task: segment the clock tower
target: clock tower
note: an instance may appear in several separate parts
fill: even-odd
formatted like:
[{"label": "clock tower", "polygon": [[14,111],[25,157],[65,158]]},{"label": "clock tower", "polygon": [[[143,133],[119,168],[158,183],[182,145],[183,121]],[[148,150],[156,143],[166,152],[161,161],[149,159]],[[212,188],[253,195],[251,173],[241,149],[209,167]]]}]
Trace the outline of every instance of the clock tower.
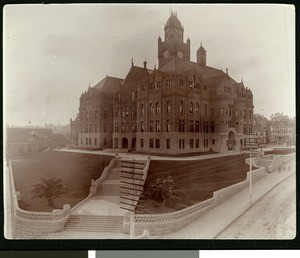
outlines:
[{"label": "clock tower", "polygon": [[186,43],[184,43],[183,38],[184,31],[183,27],[177,17],[177,13],[171,12],[171,15],[167,21],[164,29],[165,31],[165,39],[163,42],[160,36],[158,39],[158,51],[159,67],[167,62],[174,57],[187,60],[190,60],[190,41],[188,38]]}]

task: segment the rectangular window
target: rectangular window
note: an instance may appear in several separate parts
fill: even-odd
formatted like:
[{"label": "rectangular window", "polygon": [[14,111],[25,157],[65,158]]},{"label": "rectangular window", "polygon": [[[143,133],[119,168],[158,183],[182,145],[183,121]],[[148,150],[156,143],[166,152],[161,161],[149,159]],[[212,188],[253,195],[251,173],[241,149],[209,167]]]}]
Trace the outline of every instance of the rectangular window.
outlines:
[{"label": "rectangular window", "polygon": [[169,149],[170,149],[170,139],[166,139],[166,148]]},{"label": "rectangular window", "polygon": [[189,123],[189,132],[194,132],[194,125],[192,120],[190,120]]},{"label": "rectangular window", "polygon": [[224,109],[222,107],[220,110],[220,114],[223,115],[224,113]]},{"label": "rectangular window", "polygon": [[144,125],[141,125],[141,132],[144,132]]},{"label": "rectangular window", "polygon": [[167,132],[171,132],[171,125],[168,121],[167,126]]},{"label": "rectangular window", "polygon": [[184,139],[179,139],[179,149],[184,149]]},{"label": "rectangular window", "polygon": [[88,138],[86,138],[86,145],[88,145]]},{"label": "rectangular window", "polygon": [[95,138],[95,145],[97,145],[97,138]]},{"label": "rectangular window", "polygon": [[182,119],[180,119],[179,122],[179,132],[184,132],[185,130],[185,121]]},{"label": "rectangular window", "polygon": [[211,133],[214,133],[214,127],[215,129],[214,125],[214,121],[212,121],[211,124]]},{"label": "rectangular window", "polygon": [[150,139],[149,146],[151,148],[155,147],[154,146],[154,139]]},{"label": "rectangular window", "polygon": [[153,120],[150,120],[150,132],[154,132],[154,127]]},{"label": "rectangular window", "polygon": [[212,139],[212,144],[215,145],[215,139]]},{"label": "rectangular window", "polygon": [[195,121],[195,132],[198,133],[199,133],[200,129],[200,122],[199,121]]},{"label": "rectangular window", "polygon": [[155,126],[156,128],[156,132],[160,132],[160,124],[156,124]]},{"label": "rectangular window", "polygon": [[194,147],[194,139],[190,139],[190,148],[193,149]]},{"label": "rectangular window", "polygon": [[140,147],[143,148],[144,146],[144,139],[140,139]]},{"label": "rectangular window", "polygon": [[105,147],[107,144],[107,140],[108,139],[104,138],[104,142],[103,143]]},{"label": "rectangular window", "polygon": [[91,145],[91,138],[89,138],[89,145]]},{"label": "rectangular window", "polygon": [[160,140],[158,139],[155,140],[156,144],[156,148],[160,148]]},{"label": "rectangular window", "polygon": [[196,139],[195,142],[195,148],[199,148],[200,143],[199,145],[199,139]]}]

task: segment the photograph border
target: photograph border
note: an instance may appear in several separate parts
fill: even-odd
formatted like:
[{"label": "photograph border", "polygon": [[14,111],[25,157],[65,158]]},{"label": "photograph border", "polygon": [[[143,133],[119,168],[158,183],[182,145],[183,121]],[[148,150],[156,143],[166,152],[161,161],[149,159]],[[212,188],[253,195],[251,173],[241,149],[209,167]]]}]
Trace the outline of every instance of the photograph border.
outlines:
[{"label": "photograph border", "polygon": [[[238,250],[254,249],[258,250],[263,249],[300,249],[299,226],[297,230],[296,238],[292,240],[209,240],[195,239],[167,240],[156,239],[138,240],[102,239],[68,240],[64,239],[60,240],[6,240],[2,232],[0,240],[0,250],[208,250],[212,249],[225,250],[239,249]],[[56,4],[69,4],[73,3],[88,4],[105,4],[104,2],[96,1],[34,1],[26,1],[22,0],[8,1],[5,0],[1,2],[2,12],[1,11],[2,29],[3,27],[3,7],[8,4]],[[300,4],[295,1],[279,1],[274,3],[274,1],[265,1],[262,3],[287,4],[292,4],[296,6],[296,44],[298,47],[299,39],[298,31],[299,25],[299,15],[297,12],[297,8]],[[300,205],[299,200],[299,190],[300,184],[299,175],[296,178],[296,201],[297,225],[299,225],[299,209]],[[171,1],[163,1],[159,2],[151,1],[151,3],[182,3],[191,4],[200,3],[197,1],[183,2]],[[241,2],[239,1],[229,1],[228,4],[254,4],[259,2],[253,1]],[[226,4],[222,1],[201,1],[201,4]],[[118,1],[117,3],[131,4],[132,3],[143,3],[139,1]],[[296,51],[296,72],[298,68],[297,64],[299,60],[299,51]],[[4,224],[4,212],[1,208],[1,220],[3,226]],[[296,73],[296,85],[299,84],[299,75]],[[296,99],[298,100],[299,96],[299,92],[296,86]],[[298,101],[296,101],[296,112],[299,108]],[[299,165],[296,157],[296,170]],[[3,207],[3,194],[0,205]],[[296,136],[299,131],[296,128]],[[3,181],[1,185],[3,193]],[[1,55],[3,61],[3,51]],[[2,88],[2,98],[3,96],[3,86]],[[109,4],[114,2],[105,2]],[[2,35],[2,43],[3,41],[3,33]],[[298,140],[296,145],[298,148]],[[298,128],[298,121],[297,122],[297,128]]]}]

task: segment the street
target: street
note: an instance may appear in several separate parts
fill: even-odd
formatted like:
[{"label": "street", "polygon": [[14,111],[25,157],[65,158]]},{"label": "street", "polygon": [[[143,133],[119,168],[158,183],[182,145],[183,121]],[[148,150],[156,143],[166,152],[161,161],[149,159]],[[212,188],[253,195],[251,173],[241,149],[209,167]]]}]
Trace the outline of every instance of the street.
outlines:
[{"label": "street", "polygon": [[296,189],[295,178],[295,173],[289,177],[275,187],[251,207],[218,235],[215,239],[291,239],[295,237],[296,231],[296,197],[295,193]]}]

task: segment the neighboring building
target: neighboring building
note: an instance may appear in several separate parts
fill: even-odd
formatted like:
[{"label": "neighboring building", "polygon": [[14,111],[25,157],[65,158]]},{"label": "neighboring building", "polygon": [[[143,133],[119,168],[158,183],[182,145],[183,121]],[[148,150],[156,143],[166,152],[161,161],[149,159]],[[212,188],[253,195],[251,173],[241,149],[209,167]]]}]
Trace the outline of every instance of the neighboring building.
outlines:
[{"label": "neighboring building", "polygon": [[270,140],[270,144],[281,145],[285,144],[288,145],[295,145],[295,129],[294,125],[283,123],[277,123],[275,124],[270,126],[269,133]]},{"label": "neighboring building", "polygon": [[71,121],[71,132],[73,146],[92,148],[107,148],[135,150],[140,152],[169,153],[174,154],[207,151],[211,150],[219,152],[240,149],[248,135],[253,133],[253,96],[251,90],[244,86],[243,81],[237,82],[229,76],[227,68],[226,72],[206,65],[207,52],[201,44],[196,54],[197,63],[190,61],[190,40],[184,41],[184,30],[176,14],[172,13],[165,26],[165,33],[164,42],[159,36],[158,41],[158,59],[159,67],[152,70],[147,69],[145,61],[143,67],[132,65],[125,79],[107,77],[94,87],[88,89],[80,98],[79,113],[75,119]]},{"label": "neighboring building", "polygon": [[59,134],[53,134],[52,129],[36,128],[22,128],[6,127],[6,146],[7,156],[10,157],[17,155],[28,155],[37,152],[42,151],[50,147],[50,148],[65,147],[66,145],[66,139],[63,135]]},{"label": "neighboring building", "polygon": [[268,134],[268,128],[266,122],[261,122],[254,119],[253,122],[253,136],[254,134],[257,139],[257,142],[260,144],[267,144],[269,143]]}]

